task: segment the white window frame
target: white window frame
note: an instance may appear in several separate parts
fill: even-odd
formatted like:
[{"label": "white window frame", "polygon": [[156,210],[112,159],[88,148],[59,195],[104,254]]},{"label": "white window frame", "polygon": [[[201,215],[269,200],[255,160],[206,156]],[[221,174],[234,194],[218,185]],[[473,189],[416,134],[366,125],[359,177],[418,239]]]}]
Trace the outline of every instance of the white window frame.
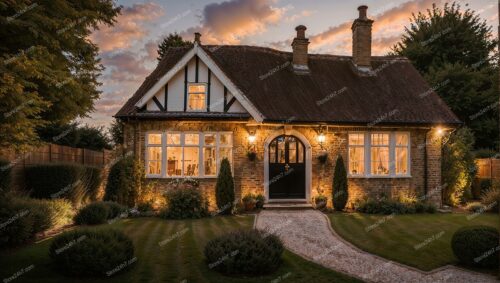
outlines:
[{"label": "white window frame", "polygon": [[[211,131],[207,132],[195,131],[164,131],[166,132],[158,131],[147,131],[145,138],[145,144],[146,148],[145,152],[146,178],[164,178],[168,179],[191,178],[197,179],[204,178],[217,178],[220,168],[220,148],[231,148],[230,160],[231,170],[233,173],[234,133],[230,131]],[[207,147],[214,147],[216,152],[216,175],[205,175],[204,161],[205,135],[214,134],[216,139],[215,144]],[[199,160],[198,172],[198,176],[185,176],[184,169],[184,147],[194,147],[199,149],[198,156]],[[168,176],[167,171],[167,153],[169,149],[175,147],[181,148],[181,175]],[[148,174],[148,169],[147,167],[149,162],[148,147],[158,147],[161,146],[162,152],[161,174]],[[185,134],[199,134],[199,141],[198,145],[186,145],[185,140]],[[167,134],[180,134],[180,144],[167,144]],[[148,138],[150,134],[161,134],[161,144],[149,144]],[[227,134],[231,135],[231,145],[220,145],[220,134]]]},{"label": "white window frame", "polygon": [[[204,83],[188,82],[187,85],[187,90],[186,111],[189,112],[206,112],[208,108],[208,83]],[[197,110],[195,110],[189,109],[189,103],[191,94],[204,94],[205,96],[205,107],[201,109]],[[200,92],[190,93],[189,91],[189,87],[193,85],[204,85],[205,87],[205,92]]]},{"label": "white window frame", "polygon": [[[365,143],[364,144],[364,149],[365,157],[364,162],[365,168],[365,174],[352,174],[348,171],[348,177],[351,178],[411,178],[411,136],[410,132],[406,131],[353,131],[347,133],[347,147],[348,145],[347,154],[347,168],[349,168],[349,134],[364,134]],[[389,134],[389,175],[379,175],[371,174],[371,150],[372,146],[371,137],[372,134],[378,134],[383,133]],[[395,166],[396,160],[396,133],[401,134],[406,134],[408,137],[408,141],[407,150],[408,154],[407,163],[407,174],[396,174],[396,170]]]},{"label": "white window frame", "polygon": [[[366,132],[356,131],[354,132],[349,132],[347,138],[347,147],[348,145],[347,154],[347,161],[348,175],[352,176],[361,177],[365,176],[367,172],[366,162],[367,156],[366,150],[366,146],[368,142],[366,136]],[[364,154],[363,158],[364,172],[363,174],[357,173],[359,174],[351,174],[350,171],[350,162],[349,158],[350,154],[349,150],[351,147],[356,148],[363,148],[363,152]],[[363,136],[363,145],[350,145],[349,142],[349,135],[351,135],[352,134],[362,134]]]},{"label": "white window frame", "polygon": [[[164,160],[166,155],[165,146],[166,138],[164,133],[160,131],[151,131],[146,134],[145,141],[145,165],[146,177],[153,178],[158,178],[162,177],[162,172],[164,172],[165,164]],[[149,174],[149,160],[150,162],[149,153],[149,148],[151,147],[160,147],[161,151],[161,167],[160,174]],[[153,144],[149,143],[149,135],[151,134],[160,134],[161,138],[161,140],[159,144]]]}]

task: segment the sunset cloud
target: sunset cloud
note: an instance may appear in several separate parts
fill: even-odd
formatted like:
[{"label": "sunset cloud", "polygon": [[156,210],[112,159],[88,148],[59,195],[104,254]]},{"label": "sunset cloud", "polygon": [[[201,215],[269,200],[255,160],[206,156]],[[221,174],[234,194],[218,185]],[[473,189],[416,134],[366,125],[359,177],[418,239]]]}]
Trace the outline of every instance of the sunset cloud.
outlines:
[{"label": "sunset cloud", "polygon": [[130,47],[133,41],[138,40],[147,36],[148,32],[144,25],[148,22],[152,21],[164,14],[163,8],[155,3],[145,3],[143,4],[135,4],[130,7],[124,7],[121,14],[117,17],[115,25],[110,27],[105,25],[101,25],[98,30],[91,35],[91,40],[97,44],[101,51],[109,51],[118,49],[122,49]]},{"label": "sunset cloud", "polygon": [[210,4],[204,7],[200,26],[189,28],[181,34],[185,37],[190,38],[195,31],[202,32],[204,43],[211,43],[238,44],[245,37],[265,32],[268,25],[275,24],[279,22],[283,17],[287,9],[286,7],[280,8],[272,6],[273,1],[265,0],[233,0],[225,2]]}]

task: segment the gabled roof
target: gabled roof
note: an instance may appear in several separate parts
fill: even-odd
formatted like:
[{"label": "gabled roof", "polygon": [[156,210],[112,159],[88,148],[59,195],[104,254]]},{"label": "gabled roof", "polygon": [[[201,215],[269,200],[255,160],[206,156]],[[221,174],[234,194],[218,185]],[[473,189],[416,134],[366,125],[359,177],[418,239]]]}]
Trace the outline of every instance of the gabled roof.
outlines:
[{"label": "gabled roof", "polygon": [[[205,52],[244,95],[263,117],[263,121],[275,122],[316,123],[363,124],[369,125],[382,124],[460,124],[459,120],[422,77],[409,61],[400,57],[372,57],[372,74],[368,76],[359,73],[353,66],[351,57],[329,55],[309,54],[309,65],[310,73],[306,75],[297,75],[291,67],[292,53],[279,51],[267,48],[250,46],[201,46]],[[147,91],[179,61],[192,47],[170,48],[162,61],[136,92],[116,115],[116,117],[134,116],[136,104]]]}]

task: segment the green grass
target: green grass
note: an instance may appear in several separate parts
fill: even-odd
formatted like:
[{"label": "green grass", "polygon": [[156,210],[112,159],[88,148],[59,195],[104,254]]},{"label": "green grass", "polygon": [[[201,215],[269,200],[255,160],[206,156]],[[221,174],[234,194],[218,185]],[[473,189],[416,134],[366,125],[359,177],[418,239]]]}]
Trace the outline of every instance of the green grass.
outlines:
[{"label": "green grass", "polygon": [[[329,215],[334,230],[342,237],[356,246],[363,250],[422,270],[427,271],[449,264],[457,264],[457,260],[454,255],[451,248],[451,239],[454,232],[461,227],[475,225],[487,225],[499,228],[499,214],[484,214],[467,221],[467,214],[431,214],[397,215],[392,218],[386,216],[355,213],[335,213]],[[374,224],[378,226],[373,226],[366,233],[367,228]],[[489,274],[489,270],[481,270]]]},{"label": "green grass", "polygon": [[[136,252],[137,261],[131,269],[108,278],[102,279],[75,279],[66,277],[56,272],[51,264],[48,254],[51,239],[14,250],[0,252],[0,280],[8,278],[17,272],[33,264],[34,268],[18,277],[14,282],[110,282],[187,282],[269,282],[283,276],[282,282],[362,282],[317,265],[286,250],[283,256],[284,262],[277,272],[266,277],[248,278],[227,277],[209,269],[204,261],[203,250],[205,243],[216,236],[225,232],[238,229],[251,229],[254,220],[253,216],[241,216],[225,217],[221,216],[207,219],[177,221],[154,218],[147,218],[127,219],[108,225],[99,226],[99,230],[111,227],[122,230],[133,239]],[[157,244],[168,239],[178,232],[178,236],[161,247]]]}]

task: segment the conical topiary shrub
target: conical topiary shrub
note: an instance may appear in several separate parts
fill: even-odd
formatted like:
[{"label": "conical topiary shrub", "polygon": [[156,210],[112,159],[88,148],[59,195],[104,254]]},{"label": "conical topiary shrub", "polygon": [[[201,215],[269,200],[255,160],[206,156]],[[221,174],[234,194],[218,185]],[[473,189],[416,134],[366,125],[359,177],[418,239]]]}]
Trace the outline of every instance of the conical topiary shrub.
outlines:
[{"label": "conical topiary shrub", "polygon": [[227,158],[224,158],[221,162],[219,174],[217,179],[216,188],[216,203],[219,210],[218,213],[221,214],[231,214],[233,209],[235,198],[234,183],[231,171],[231,167],[229,162]]},{"label": "conical topiary shrub", "polygon": [[334,209],[337,211],[343,211],[347,203],[348,198],[348,194],[347,173],[344,164],[342,156],[339,155],[336,162],[333,180],[333,199],[332,197]]}]

